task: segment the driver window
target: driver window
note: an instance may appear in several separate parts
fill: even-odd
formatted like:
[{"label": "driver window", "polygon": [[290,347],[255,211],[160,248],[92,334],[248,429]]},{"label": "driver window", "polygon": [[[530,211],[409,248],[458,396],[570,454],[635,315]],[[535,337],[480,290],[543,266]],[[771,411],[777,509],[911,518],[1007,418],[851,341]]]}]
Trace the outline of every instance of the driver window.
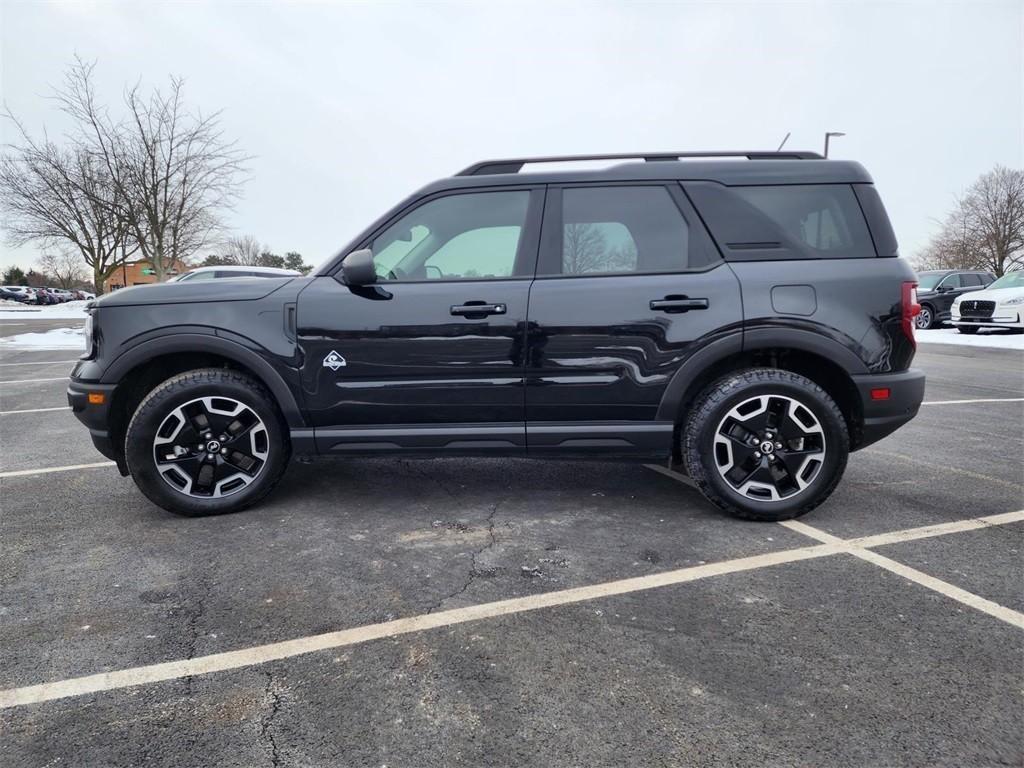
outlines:
[{"label": "driver window", "polygon": [[427,202],[404,216],[375,238],[371,244],[376,271],[381,281],[414,281],[506,278],[514,275],[516,254],[526,217],[530,193],[525,191],[454,194]]}]

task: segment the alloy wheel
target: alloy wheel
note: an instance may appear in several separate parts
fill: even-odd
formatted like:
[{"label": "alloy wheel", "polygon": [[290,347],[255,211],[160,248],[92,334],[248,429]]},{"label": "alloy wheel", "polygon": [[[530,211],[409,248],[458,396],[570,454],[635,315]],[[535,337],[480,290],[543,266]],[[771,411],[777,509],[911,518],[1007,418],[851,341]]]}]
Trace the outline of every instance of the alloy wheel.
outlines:
[{"label": "alloy wheel", "polygon": [[823,465],[826,452],[825,434],[820,422],[810,409],[792,397],[772,394],[754,396],[743,401],[731,409],[719,424],[714,437],[714,456],[716,468],[724,481],[736,492],[753,500],[771,502],[787,500],[804,491],[818,475]]},{"label": "alloy wheel", "polygon": [[190,401],[172,410],[161,423],[153,442],[153,454],[157,469],[164,481],[178,492],[196,498],[219,498],[239,492],[256,480],[266,465],[269,452],[269,434],[264,423],[252,408],[233,398],[219,397],[202,397]]},{"label": "alloy wheel", "polygon": [[922,306],[918,314],[915,319],[916,327],[922,330],[928,329],[930,327],[932,320],[932,311],[926,307]]}]

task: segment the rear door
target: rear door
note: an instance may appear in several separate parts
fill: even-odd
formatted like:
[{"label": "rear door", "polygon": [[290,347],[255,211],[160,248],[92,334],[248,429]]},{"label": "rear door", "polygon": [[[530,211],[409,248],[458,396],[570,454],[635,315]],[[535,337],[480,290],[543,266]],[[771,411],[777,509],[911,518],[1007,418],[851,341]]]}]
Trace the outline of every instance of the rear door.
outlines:
[{"label": "rear door", "polygon": [[536,259],[543,190],[523,187],[492,190],[457,190],[436,195],[401,213],[362,245],[373,249],[379,281],[368,287],[348,287],[339,276],[318,278],[300,294],[297,314],[298,340],[303,353],[302,382],[306,406],[321,452],[384,452],[407,449],[521,453],[525,448],[523,367],[527,301]]},{"label": "rear door", "polygon": [[577,451],[582,454],[667,454],[671,445],[673,422],[656,422],[659,403],[675,370],[714,333],[740,329],[743,317],[738,281],[718,253],[678,184],[633,183],[618,185],[563,185],[548,188],[537,278],[530,295],[526,396],[527,439],[530,453]]}]

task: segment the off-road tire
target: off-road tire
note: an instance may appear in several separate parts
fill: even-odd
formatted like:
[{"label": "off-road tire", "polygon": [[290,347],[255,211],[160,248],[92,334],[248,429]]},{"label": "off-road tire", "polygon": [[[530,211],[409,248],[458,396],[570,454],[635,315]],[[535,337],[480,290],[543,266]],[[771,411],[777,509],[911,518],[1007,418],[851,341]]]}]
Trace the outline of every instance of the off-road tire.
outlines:
[{"label": "off-road tire", "polygon": [[[680,431],[680,451],[687,473],[707,499],[730,514],[748,520],[777,521],[795,518],[810,512],[829,497],[843,476],[849,452],[849,434],[844,416],[831,397],[819,386],[805,377],[785,370],[766,368],[753,368],[733,372],[713,382],[701,392],[686,416]],[[740,494],[720,474],[714,458],[714,438],[720,423],[733,407],[756,395],[778,395],[796,400],[814,415],[822,427],[826,450],[820,469],[807,486],[793,496],[775,501],[759,501]]]},{"label": "off-road tire", "polygon": [[[274,399],[260,383],[244,373],[222,368],[204,368],[181,373],[163,382],[146,395],[133,414],[126,433],[125,453],[128,469],[138,487],[147,498],[164,509],[183,516],[206,516],[239,511],[258,503],[275,487],[288,465],[291,449],[288,430]],[[175,490],[166,482],[157,469],[154,453],[154,442],[157,432],[164,420],[175,408],[201,397],[230,398],[242,403],[256,413],[266,428],[269,448],[265,464],[251,484],[232,494],[218,498],[197,498]]]}]

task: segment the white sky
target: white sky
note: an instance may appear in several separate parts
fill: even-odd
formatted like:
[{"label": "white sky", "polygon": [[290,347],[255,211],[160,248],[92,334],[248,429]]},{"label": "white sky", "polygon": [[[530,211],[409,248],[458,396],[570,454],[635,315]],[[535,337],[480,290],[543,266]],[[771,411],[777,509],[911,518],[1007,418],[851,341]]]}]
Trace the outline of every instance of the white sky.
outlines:
[{"label": "white sky", "polygon": [[[821,149],[825,130],[847,132],[832,144],[832,157],[862,161],[873,175],[890,212],[904,256],[920,250],[958,193],[994,164],[1024,167],[1024,1],[945,3],[745,3],[723,4],[515,3],[445,4],[365,3],[24,3],[1,0],[0,31],[3,100],[34,130],[65,128],[45,97],[75,53],[96,61],[100,93],[116,101],[125,82],[163,84],[170,73],[186,78],[188,103],[205,111],[224,110],[223,127],[255,158],[242,202],[226,218],[233,230],[254,235],[278,253],[296,249],[311,263],[323,261],[380,213],[418,187],[480,159],[528,154],[705,149],[774,149],[789,130],[788,149]],[[35,248],[14,249],[0,244],[0,264],[28,267],[38,254]]]}]

